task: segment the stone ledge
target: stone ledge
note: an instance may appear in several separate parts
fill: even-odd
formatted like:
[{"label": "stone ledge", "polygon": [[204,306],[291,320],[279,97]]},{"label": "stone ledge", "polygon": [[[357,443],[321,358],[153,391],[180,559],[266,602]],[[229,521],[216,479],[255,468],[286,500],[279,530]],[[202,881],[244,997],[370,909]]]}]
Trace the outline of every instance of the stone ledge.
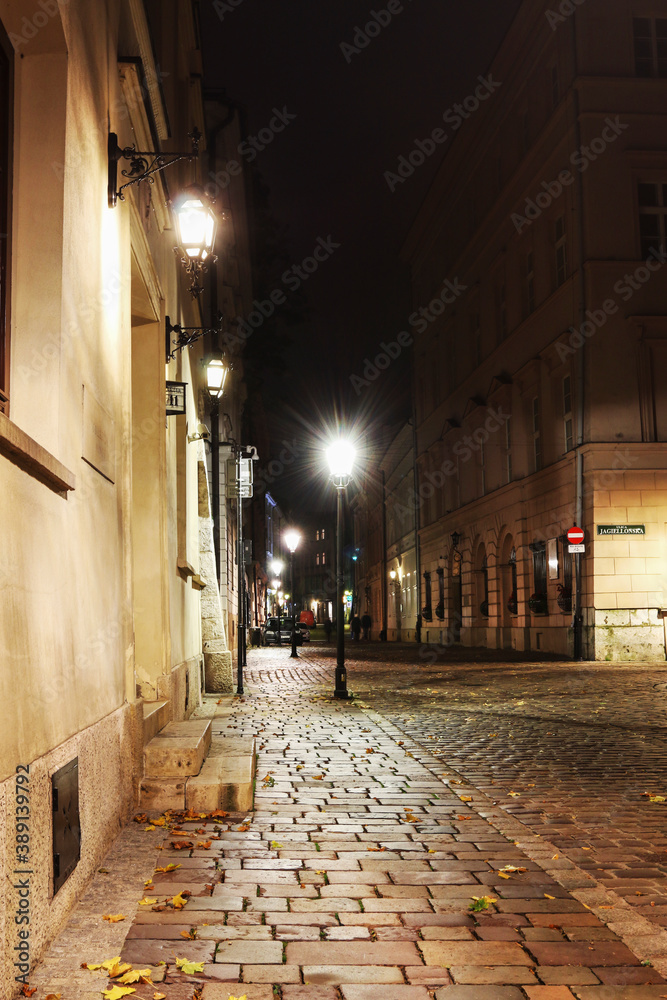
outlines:
[{"label": "stone ledge", "polygon": [[62,464],[49,452],[23,431],[7,417],[0,413],[0,453],[24,471],[61,496],[66,496],[68,491],[74,490],[76,486],[76,476]]}]

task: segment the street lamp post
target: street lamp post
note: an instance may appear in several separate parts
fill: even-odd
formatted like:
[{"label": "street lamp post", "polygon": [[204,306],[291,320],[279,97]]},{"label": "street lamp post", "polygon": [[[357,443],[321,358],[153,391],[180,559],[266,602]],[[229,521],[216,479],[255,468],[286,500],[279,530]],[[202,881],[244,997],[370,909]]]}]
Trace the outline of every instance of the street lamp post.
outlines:
[{"label": "street lamp post", "polygon": [[349,698],[345,666],[344,643],[343,576],[343,544],[344,492],[350,482],[355,455],[355,450],[349,442],[341,439],[330,446],[326,451],[331,473],[331,479],[336,489],[337,501],[336,536],[336,594],[337,610],[336,614],[337,636],[337,656],[334,697],[342,699]]},{"label": "street lamp post", "polygon": [[[279,559],[274,559],[271,568],[276,577],[273,581],[274,590],[276,595],[276,600],[278,600],[278,595],[281,584],[280,578],[282,574],[283,566],[283,562]],[[281,647],[280,626],[280,603],[278,603],[277,610],[278,618],[277,641],[277,645]]]},{"label": "street lamp post", "polygon": [[298,658],[296,647],[295,599],[294,584],[294,553],[300,541],[300,533],[294,529],[289,529],[284,535],[284,540],[290,552],[290,586],[292,597],[291,608],[292,612],[291,631],[291,658]]}]

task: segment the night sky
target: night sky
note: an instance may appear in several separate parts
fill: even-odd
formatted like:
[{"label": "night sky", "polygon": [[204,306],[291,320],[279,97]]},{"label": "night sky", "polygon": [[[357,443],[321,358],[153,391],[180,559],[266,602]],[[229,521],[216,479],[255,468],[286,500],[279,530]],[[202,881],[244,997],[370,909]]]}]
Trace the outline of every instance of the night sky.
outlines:
[{"label": "night sky", "polygon": [[485,73],[519,5],[519,0],[469,0],[464,4],[438,0],[395,0],[374,4],[361,0],[217,0],[201,0],[206,87],[219,88],[245,108],[249,137],[269,127],[276,110],[293,117],[263,150],[254,150],[253,164],[270,189],[270,210],[284,231],[289,266],[299,266],[320,242],[320,256],[330,255],[300,284],[309,306],[307,319],[292,331],[293,342],[287,356],[289,380],[280,379],[285,402],[270,412],[270,427],[278,447],[281,438],[298,439],[302,459],[284,475],[274,489],[284,506],[311,507],[327,497],[326,474],[308,475],[322,489],[303,493],[303,474],[309,461],[321,466],[319,439],[336,412],[365,435],[369,424],[409,417],[409,366],[399,361],[368,389],[353,385],[349,376],[362,375],[365,357],[377,355],[381,341],[394,339],[411,313],[409,277],[398,253],[452,137],[391,192],[385,173],[397,171],[399,160],[443,123],[442,114],[473,91],[478,76]]}]

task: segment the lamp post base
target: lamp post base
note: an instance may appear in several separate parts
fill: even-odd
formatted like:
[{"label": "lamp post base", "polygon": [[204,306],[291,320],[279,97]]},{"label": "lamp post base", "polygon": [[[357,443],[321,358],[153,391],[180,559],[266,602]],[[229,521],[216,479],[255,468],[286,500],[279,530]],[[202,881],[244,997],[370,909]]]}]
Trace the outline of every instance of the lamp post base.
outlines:
[{"label": "lamp post base", "polygon": [[342,700],[349,700],[351,697],[351,695],[345,687],[341,689],[336,689],[334,692],[334,698]]}]

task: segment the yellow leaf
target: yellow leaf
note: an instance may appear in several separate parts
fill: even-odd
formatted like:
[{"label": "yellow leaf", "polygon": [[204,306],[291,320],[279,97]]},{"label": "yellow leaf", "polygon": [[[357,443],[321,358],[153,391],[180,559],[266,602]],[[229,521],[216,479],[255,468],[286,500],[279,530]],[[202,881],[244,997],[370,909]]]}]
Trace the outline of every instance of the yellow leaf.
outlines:
[{"label": "yellow leaf", "polygon": [[157,898],[152,898],[144,897],[143,899],[139,901],[138,905],[152,905],[156,903],[157,902]]},{"label": "yellow leaf", "polygon": [[428,853],[436,853],[436,850],[434,849],[428,849]]},{"label": "yellow leaf", "polygon": [[271,848],[272,850],[276,850],[280,849],[284,846],[283,845],[275,841],[271,841]]},{"label": "yellow leaf", "polygon": [[128,995],[136,992],[135,988],[115,986],[111,988],[103,991],[102,990],[105,1000],[119,1000]]},{"label": "yellow leaf", "polygon": [[156,992],[153,996],[153,1000],[166,1000],[166,996],[165,994]]},{"label": "yellow leaf", "polygon": [[98,968],[104,968],[110,970],[117,967],[121,960],[119,956],[113,958],[102,963]]},{"label": "yellow leaf", "polygon": [[245,994],[238,998],[235,997],[230,994],[228,998],[228,1000],[247,1000],[247,995]]},{"label": "yellow leaf", "polygon": [[183,889],[179,894],[173,897],[170,901],[174,908],[177,909],[183,908],[187,902],[187,897],[183,897]]},{"label": "yellow leaf", "polygon": [[141,970],[131,970],[125,973],[118,981],[124,984],[134,983],[146,978],[150,979],[152,972],[153,971],[149,968]]},{"label": "yellow leaf", "polygon": [[156,826],[151,824],[147,826],[144,829],[145,832],[154,831]]},{"label": "yellow leaf", "polygon": [[110,968],[108,974],[110,978],[117,978],[121,976],[132,969],[131,963],[123,963],[114,966]]},{"label": "yellow leaf", "polygon": [[508,794],[511,797],[519,797],[521,793],[520,793],[513,791],[509,791]]},{"label": "yellow leaf", "polygon": [[126,919],[125,915],[119,914],[113,915],[105,914],[102,919],[111,923],[114,923],[122,921]]},{"label": "yellow leaf", "polygon": [[468,802],[472,801],[472,796],[467,796],[463,795],[465,796],[459,796],[461,802]]},{"label": "yellow leaf", "polygon": [[552,900],[556,898],[546,893],[544,893],[544,897]]},{"label": "yellow leaf", "polygon": [[659,795],[649,795],[649,803],[661,803],[666,801],[666,797]]},{"label": "yellow leaf", "polygon": [[496,872],[501,878],[506,879],[510,879],[510,875],[505,873],[501,871]]},{"label": "yellow leaf", "polygon": [[206,849],[206,850],[210,849],[212,842],[210,839],[209,841],[203,842],[198,842],[196,846],[197,846],[198,849]]},{"label": "yellow leaf", "polygon": [[154,873],[166,873],[177,870],[183,865],[179,864],[171,863],[164,867],[158,867],[154,869]]},{"label": "yellow leaf", "polygon": [[525,867],[516,867],[512,865],[505,865],[500,871],[504,872],[515,873],[520,873],[528,871]]},{"label": "yellow leaf", "polygon": [[204,963],[192,961],[184,958],[182,959],[176,958],[176,966],[186,974],[191,974],[203,972]]},{"label": "yellow leaf", "polygon": [[60,993],[55,994],[51,993],[45,997],[45,1000],[61,1000],[62,994]]}]

